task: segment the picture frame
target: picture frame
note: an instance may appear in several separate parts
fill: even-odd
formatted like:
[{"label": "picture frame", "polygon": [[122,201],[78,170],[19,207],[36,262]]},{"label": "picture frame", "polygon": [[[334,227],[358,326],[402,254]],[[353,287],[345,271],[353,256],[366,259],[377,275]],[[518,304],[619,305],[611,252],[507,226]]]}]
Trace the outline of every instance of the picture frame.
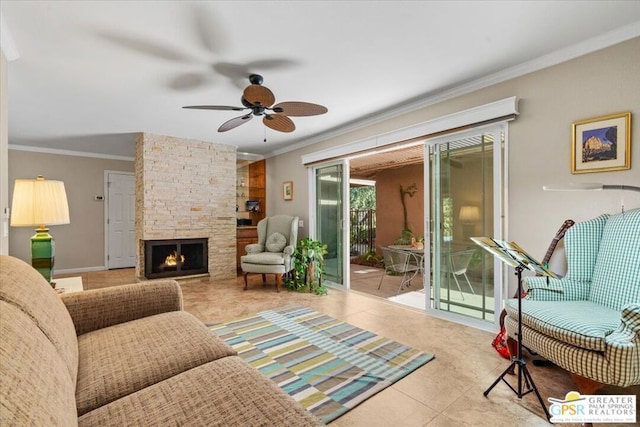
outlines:
[{"label": "picture frame", "polygon": [[287,201],[293,200],[293,181],[284,181],[283,184],[283,198],[286,202]]},{"label": "picture frame", "polygon": [[631,134],[631,112],[626,112],[577,121],[572,124],[571,167],[572,174],[625,170],[631,168]]},{"label": "picture frame", "polygon": [[256,213],[260,212],[260,201],[258,200],[247,200],[245,203],[247,212],[252,212]]}]

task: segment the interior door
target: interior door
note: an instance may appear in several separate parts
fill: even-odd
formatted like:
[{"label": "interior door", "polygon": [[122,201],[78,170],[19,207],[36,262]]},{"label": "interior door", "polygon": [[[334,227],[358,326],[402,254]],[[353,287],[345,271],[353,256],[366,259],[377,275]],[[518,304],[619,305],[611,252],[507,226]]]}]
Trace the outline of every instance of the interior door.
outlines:
[{"label": "interior door", "polygon": [[471,323],[495,323],[502,296],[502,267],[490,254],[477,246],[470,238],[476,236],[487,236],[502,238],[502,226],[504,198],[504,166],[503,162],[504,128],[499,125],[494,125],[429,141],[429,161],[425,163],[425,175],[429,177],[430,196],[428,209],[432,219],[430,230],[431,262],[430,302],[428,309],[456,317],[472,319]]},{"label": "interior door", "polygon": [[107,268],[110,269],[134,267],[136,259],[135,240],[135,177],[133,173],[119,172],[107,172],[107,216],[106,220],[107,238]]},{"label": "interior door", "polygon": [[328,245],[328,252],[325,256],[325,271],[324,278],[330,285],[341,286],[346,286],[344,278],[349,276],[348,268],[349,263],[345,261],[345,240],[348,236],[344,229],[346,216],[345,211],[348,207],[348,202],[345,201],[345,194],[349,193],[344,189],[348,182],[343,173],[349,169],[345,165],[345,161],[335,164],[313,168],[315,188],[315,238]]}]

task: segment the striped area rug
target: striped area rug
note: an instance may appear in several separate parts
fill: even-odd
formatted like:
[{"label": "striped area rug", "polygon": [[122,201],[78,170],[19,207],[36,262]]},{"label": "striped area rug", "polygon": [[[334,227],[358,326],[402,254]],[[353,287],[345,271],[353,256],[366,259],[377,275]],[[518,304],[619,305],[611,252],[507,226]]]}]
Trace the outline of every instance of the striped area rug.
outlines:
[{"label": "striped area rug", "polygon": [[327,423],[337,418],[368,398],[402,378],[434,358],[433,354],[425,353],[391,340],[361,329],[305,307],[289,306],[226,322],[209,325],[210,330],[218,335],[238,351],[239,356],[270,378],[308,410]]}]

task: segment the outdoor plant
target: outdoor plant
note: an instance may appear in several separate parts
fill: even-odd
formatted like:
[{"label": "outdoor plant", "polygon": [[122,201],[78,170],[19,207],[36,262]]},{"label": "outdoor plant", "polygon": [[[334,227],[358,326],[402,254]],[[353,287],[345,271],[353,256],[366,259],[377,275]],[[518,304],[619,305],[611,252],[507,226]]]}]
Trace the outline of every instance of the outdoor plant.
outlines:
[{"label": "outdoor plant", "polygon": [[383,256],[377,255],[375,250],[372,250],[364,254],[358,255],[354,263],[361,265],[365,265],[380,268],[384,268]]},{"label": "outdoor plant", "polygon": [[328,251],[327,245],[317,240],[310,238],[303,238],[298,243],[293,255],[294,267],[287,278],[285,278],[284,283],[287,288],[293,290],[300,292],[307,292],[319,295],[325,295],[328,291],[321,281],[324,270],[324,256]]}]

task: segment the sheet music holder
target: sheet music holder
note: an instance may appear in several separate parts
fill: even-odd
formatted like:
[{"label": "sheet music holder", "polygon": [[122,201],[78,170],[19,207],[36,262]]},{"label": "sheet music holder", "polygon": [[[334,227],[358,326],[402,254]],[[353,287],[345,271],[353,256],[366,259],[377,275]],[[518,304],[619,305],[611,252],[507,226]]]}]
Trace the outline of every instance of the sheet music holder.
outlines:
[{"label": "sheet music holder", "polygon": [[555,273],[549,270],[547,266],[538,261],[523,249],[516,242],[508,242],[487,237],[471,237],[471,240],[481,247],[500,259],[500,260],[513,267],[521,267],[535,272],[540,275],[555,278],[559,277]]},{"label": "sheet music holder", "polygon": [[[515,242],[507,242],[487,237],[474,237],[470,239],[505,263],[515,268],[518,281],[517,298],[518,302],[517,355],[513,356],[511,363],[483,394],[485,398],[501,380],[520,398],[532,392],[535,394],[545,414],[548,422],[551,417],[527,367],[522,355],[522,272],[525,268],[544,276],[556,278],[558,276],[530,255]],[[517,388],[511,385],[505,378],[510,374],[514,373],[517,367]]]}]

